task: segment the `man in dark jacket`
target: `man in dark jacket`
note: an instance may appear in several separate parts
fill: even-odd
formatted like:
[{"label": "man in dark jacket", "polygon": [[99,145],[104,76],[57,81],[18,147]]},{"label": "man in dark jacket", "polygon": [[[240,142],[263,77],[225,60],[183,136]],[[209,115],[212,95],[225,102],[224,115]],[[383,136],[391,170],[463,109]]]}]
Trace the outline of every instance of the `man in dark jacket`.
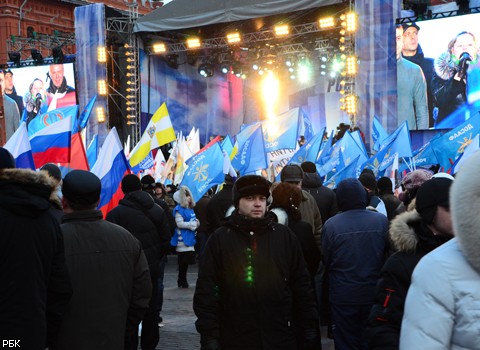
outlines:
[{"label": "man in dark jacket", "polygon": [[373,302],[375,286],[385,259],[385,255],[388,249],[388,221],[386,216],[374,211],[367,210],[367,193],[359,180],[351,178],[340,182],[336,191],[338,207],[341,212],[326,222],[322,232],[322,249],[323,261],[327,269],[334,341],[336,350],[366,349],[366,325]]},{"label": "man in dark jacket", "polygon": [[51,350],[116,349],[130,349],[126,335],[129,329],[137,328],[147,308],[151,293],[151,284],[147,262],[139,241],[123,228],[102,219],[102,211],[96,210],[100,199],[101,183],[97,176],[87,171],[73,170],[64,177],[62,191],[62,202],[65,214],[62,219],[61,227],[65,241],[65,251],[67,266],[72,278],[73,295],[67,309],[59,331],[58,340]]},{"label": "man in dark jacket", "polygon": [[383,267],[375,290],[375,302],[371,310],[369,321],[369,349],[376,350],[399,350],[400,331],[407,293],[411,283],[412,273],[421,258],[453,237],[450,212],[449,191],[453,181],[447,178],[434,178],[423,183],[418,190],[416,197],[417,209],[398,215],[391,223],[389,234],[391,241],[396,252],[388,258]]},{"label": "man in dark jacket", "polygon": [[[120,201],[118,206],[111,210],[107,215],[106,219],[121,226],[126,229],[141,242],[149,266],[152,285],[152,297],[150,301],[149,307],[142,321],[141,342],[141,348],[144,350],[154,350],[158,343],[159,339],[159,331],[158,327],[159,319],[158,307],[157,303],[158,299],[158,280],[160,273],[160,262],[163,256],[169,252],[170,231],[167,218],[165,213],[161,207],[154,203],[152,196],[142,190],[142,185],[140,180],[135,174],[128,174],[122,180],[121,187],[125,197]],[[131,349],[137,349],[138,335],[138,328],[131,333],[131,340],[134,345]]]},{"label": "man in dark jacket", "polygon": [[304,172],[302,184],[302,190],[303,190],[311,194],[315,200],[320,211],[322,222],[323,224],[331,217],[335,215],[338,211],[335,193],[330,189],[324,186],[322,180],[319,175],[313,162],[308,161],[301,163],[301,167]]},{"label": "man in dark jacket", "polygon": [[18,348],[42,350],[51,345],[58,330],[62,315],[73,292],[65,261],[63,237],[58,223],[49,211],[49,198],[55,194],[55,186],[53,180],[44,173],[25,169],[15,169],[15,161],[7,150],[0,147],[0,321],[0,340],[18,340]]},{"label": "man in dark jacket", "polygon": [[272,350],[320,349],[320,342],[318,328],[318,317],[310,277],[297,238],[288,227],[274,222],[270,216],[265,217],[267,201],[270,197],[269,184],[262,176],[246,175],[236,181],[233,190],[233,200],[235,208],[227,223],[210,236],[201,259],[198,278],[194,298],[194,310],[197,317],[196,327],[201,336],[201,350],[261,349]]},{"label": "man in dark jacket", "polygon": [[232,195],[232,190],[235,179],[231,176],[228,173],[225,177],[224,184],[221,190],[212,196],[207,206],[207,225],[206,229],[209,235],[211,234],[225,222],[225,217],[228,209],[233,206]]},{"label": "man in dark jacket", "polygon": [[378,197],[384,202],[387,213],[388,220],[390,221],[397,215],[407,210],[406,209],[402,201],[394,195],[393,190],[393,184],[391,179],[387,177],[381,177],[377,183],[377,188],[379,193]]},{"label": "man in dark jacket", "polygon": [[429,127],[434,127],[433,111],[434,107],[433,106],[432,81],[434,70],[434,60],[431,58],[426,58],[421,47],[418,42],[419,41],[418,34],[420,28],[416,24],[415,22],[411,22],[402,24],[404,30],[403,37],[403,42],[402,57],[411,62],[418,65],[422,70],[426,80],[427,86],[427,93],[429,120]]}]

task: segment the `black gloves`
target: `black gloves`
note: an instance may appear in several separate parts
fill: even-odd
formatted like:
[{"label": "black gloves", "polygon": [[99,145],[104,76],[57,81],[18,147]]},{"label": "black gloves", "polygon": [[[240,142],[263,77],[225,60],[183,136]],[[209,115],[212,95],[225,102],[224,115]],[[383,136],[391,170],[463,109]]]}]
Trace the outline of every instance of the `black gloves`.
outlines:
[{"label": "black gloves", "polygon": [[472,60],[472,58],[468,52],[463,52],[460,56],[459,60],[458,71],[458,75],[460,79],[465,79],[466,77],[467,72],[469,64]]},{"label": "black gloves", "polygon": [[210,338],[206,339],[202,338],[201,341],[201,350],[221,350],[220,344],[217,338]]}]

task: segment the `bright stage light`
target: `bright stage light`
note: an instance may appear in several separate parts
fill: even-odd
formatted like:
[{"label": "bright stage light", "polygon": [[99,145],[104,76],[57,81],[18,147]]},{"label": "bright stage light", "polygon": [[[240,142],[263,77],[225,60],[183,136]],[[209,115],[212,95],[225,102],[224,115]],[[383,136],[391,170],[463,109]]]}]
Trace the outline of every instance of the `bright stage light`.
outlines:
[{"label": "bright stage light", "polygon": [[298,62],[297,76],[300,82],[304,83],[309,81],[311,80],[312,72],[312,68],[310,63],[307,58],[303,58]]},{"label": "bright stage light", "polygon": [[349,75],[356,75],[357,73],[357,66],[356,57],[354,56],[348,56],[346,60],[346,74]]},{"label": "bright stage light", "polygon": [[193,49],[200,48],[201,44],[200,39],[198,38],[191,38],[187,40],[187,48],[189,49]]},{"label": "bright stage light", "polygon": [[107,95],[107,85],[105,80],[98,80],[97,84],[98,90],[98,94],[103,96]]},{"label": "bright stage light", "polygon": [[268,71],[270,72],[263,78],[262,85],[262,95],[264,104],[265,112],[265,116],[268,118],[274,117],[276,114],[276,109],[279,93],[279,80],[277,79],[272,71]]},{"label": "bright stage light", "polygon": [[235,33],[231,33],[227,34],[227,41],[229,44],[238,43],[241,41],[241,38],[239,33],[237,32],[233,32]]},{"label": "bright stage light", "polygon": [[357,17],[356,13],[352,12],[348,12],[350,13],[340,15],[340,18],[342,22],[342,27],[344,27],[345,28],[347,32],[355,32],[357,28]]},{"label": "bright stage light", "polygon": [[284,36],[289,34],[289,26],[287,25],[278,25],[274,27],[274,31],[276,36]]},{"label": "bright stage light", "polygon": [[349,95],[345,97],[345,109],[346,113],[351,114],[356,114],[356,106],[357,96],[353,95]]},{"label": "bright stage light", "polygon": [[331,28],[334,27],[335,23],[334,18],[332,17],[329,17],[325,18],[321,18],[319,21],[319,25],[321,29]]},{"label": "bright stage light", "polygon": [[107,59],[107,52],[105,47],[103,46],[99,46],[97,49],[97,59],[99,63],[105,63]]},{"label": "bright stage light", "polygon": [[103,107],[97,107],[96,110],[97,118],[97,122],[100,123],[104,123],[106,119],[105,116],[105,112]]},{"label": "bright stage light", "polygon": [[157,54],[165,53],[167,51],[166,46],[164,43],[155,43],[152,48],[153,48],[153,52]]}]

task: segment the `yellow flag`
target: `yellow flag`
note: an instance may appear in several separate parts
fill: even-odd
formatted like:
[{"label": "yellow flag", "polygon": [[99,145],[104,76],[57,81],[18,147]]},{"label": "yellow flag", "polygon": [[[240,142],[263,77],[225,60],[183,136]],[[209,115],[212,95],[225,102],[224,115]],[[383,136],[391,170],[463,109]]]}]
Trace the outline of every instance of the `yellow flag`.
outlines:
[{"label": "yellow flag", "polygon": [[138,165],[141,161],[145,159],[151,150],[173,141],[176,139],[175,134],[168,111],[165,103],[164,102],[153,115],[144,132],[140,140],[133,150],[132,150],[129,162],[132,167]]}]

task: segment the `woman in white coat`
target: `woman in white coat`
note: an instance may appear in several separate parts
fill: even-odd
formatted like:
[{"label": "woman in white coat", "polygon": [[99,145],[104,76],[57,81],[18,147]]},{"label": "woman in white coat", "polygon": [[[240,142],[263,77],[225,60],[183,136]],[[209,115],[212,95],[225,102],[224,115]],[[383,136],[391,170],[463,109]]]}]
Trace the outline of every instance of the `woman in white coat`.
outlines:
[{"label": "woman in white coat", "polygon": [[[450,192],[450,210],[452,218],[455,238],[426,255],[418,264],[414,271],[410,288],[407,296],[401,330],[400,350],[423,349],[478,349],[480,329],[480,217],[478,213],[480,206],[480,179],[478,173],[480,166],[480,152],[476,152],[462,167],[457,175]],[[434,220],[442,220],[442,215],[438,211]]]}]

